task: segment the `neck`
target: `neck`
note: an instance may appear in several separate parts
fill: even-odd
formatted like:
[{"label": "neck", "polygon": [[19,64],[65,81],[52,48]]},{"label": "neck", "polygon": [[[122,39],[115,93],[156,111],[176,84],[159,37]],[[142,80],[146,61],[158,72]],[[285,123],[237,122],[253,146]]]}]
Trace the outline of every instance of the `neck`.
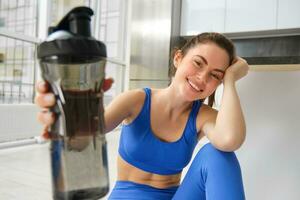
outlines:
[{"label": "neck", "polygon": [[156,102],[162,105],[163,104],[164,105],[163,108],[169,115],[175,117],[189,110],[190,110],[191,106],[192,106],[192,102],[184,100],[182,97],[174,87],[172,87],[172,83],[169,87],[162,89],[157,92],[156,99],[157,100]]}]

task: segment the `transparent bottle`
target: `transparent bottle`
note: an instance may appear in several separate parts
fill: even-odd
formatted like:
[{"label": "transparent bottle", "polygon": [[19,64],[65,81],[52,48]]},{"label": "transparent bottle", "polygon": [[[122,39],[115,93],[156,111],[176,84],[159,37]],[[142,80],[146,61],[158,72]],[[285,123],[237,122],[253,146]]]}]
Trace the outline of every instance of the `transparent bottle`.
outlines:
[{"label": "transparent bottle", "polygon": [[51,149],[50,147],[53,190],[53,195],[54,199],[81,199],[98,199],[106,195],[109,189],[109,184],[106,141],[104,133],[104,120],[103,97],[102,86],[105,74],[104,72],[106,60],[106,49],[103,43],[92,38],[90,34],[90,18],[93,14],[92,9],[85,7],[79,7],[70,11],[57,26],[49,29],[50,34],[47,40],[38,46],[38,57],[40,60],[40,66],[43,78],[50,83],[51,91],[56,95],[56,105],[52,110],[56,115],[56,121],[50,129],[51,138]]}]

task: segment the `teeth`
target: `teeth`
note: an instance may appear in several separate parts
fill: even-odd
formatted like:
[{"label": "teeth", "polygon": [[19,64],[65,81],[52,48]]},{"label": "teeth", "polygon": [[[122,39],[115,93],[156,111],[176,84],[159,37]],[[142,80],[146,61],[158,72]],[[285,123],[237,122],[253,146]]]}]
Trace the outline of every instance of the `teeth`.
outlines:
[{"label": "teeth", "polygon": [[189,80],[188,81],[189,83],[195,90],[200,91],[200,89],[194,84]]}]

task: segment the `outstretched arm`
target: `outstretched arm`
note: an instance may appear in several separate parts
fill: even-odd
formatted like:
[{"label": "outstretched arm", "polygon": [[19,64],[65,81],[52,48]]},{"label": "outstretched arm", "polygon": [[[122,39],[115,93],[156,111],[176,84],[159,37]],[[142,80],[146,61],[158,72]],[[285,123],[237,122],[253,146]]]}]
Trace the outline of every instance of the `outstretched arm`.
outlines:
[{"label": "outstretched arm", "polygon": [[[118,125],[125,119],[129,116],[131,116],[132,110],[135,106],[134,105],[139,99],[136,97],[137,91],[128,91],[121,94],[112,101],[105,111],[105,122],[106,128],[105,132],[109,132]],[[54,113],[50,112],[49,108],[53,107],[55,104],[55,98],[53,93],[48,89],[50,88],[49,83],[44,81],[40,81],[37,85],[37,90],[38,94],[35,98],[35,103],[43,109],[43,110],[39,112],[37,117],[40,122],[44,125],[43,135],[45,138],[49,138],[48,128],[54,123],[55,117]],[[105,91],[109,89],[113,83],[113,79],[105,79],[103,86],[103,90]],[[142,96],[141,94],[137,96]]]}]

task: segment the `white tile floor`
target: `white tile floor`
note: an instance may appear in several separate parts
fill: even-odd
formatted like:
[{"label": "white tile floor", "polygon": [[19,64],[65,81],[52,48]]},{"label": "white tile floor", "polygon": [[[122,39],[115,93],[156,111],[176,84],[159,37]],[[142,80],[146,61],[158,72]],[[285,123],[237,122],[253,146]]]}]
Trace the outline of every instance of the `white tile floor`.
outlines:
[{"label": "white tile floor", "polygon": [[[0,200],[5,200],[52,200],[51,182],[49,152],[49,143],[44,144],[36,144],[19,147],[3,149],[0,150]],[[116,179],[116,160],[118,147],[119,131],[115,131],[107,135],[108,147],[109,163],[110,187],[111,189]],[[106,200],[107,196],[101,199],[102,200]]]},{"label": "white tile floor", "polygon": [[[49,151],[49,143],[44,144],[37,144],[5,149],[0,149],[0,200],[50,200],[52,199]],[[116,160],[118,152],[119,135],[119,130],[117,130],[107,134],[108,154],[109,166],[110,188],[111,190],[116,180]],[[195,150],[194,155],[207,141],[206,139],[200,141]],[[189,166],[187,166],[183,171],[183,176],[185,173]],[[101,199],[102,200],[107,200],[108,195]]]}]

